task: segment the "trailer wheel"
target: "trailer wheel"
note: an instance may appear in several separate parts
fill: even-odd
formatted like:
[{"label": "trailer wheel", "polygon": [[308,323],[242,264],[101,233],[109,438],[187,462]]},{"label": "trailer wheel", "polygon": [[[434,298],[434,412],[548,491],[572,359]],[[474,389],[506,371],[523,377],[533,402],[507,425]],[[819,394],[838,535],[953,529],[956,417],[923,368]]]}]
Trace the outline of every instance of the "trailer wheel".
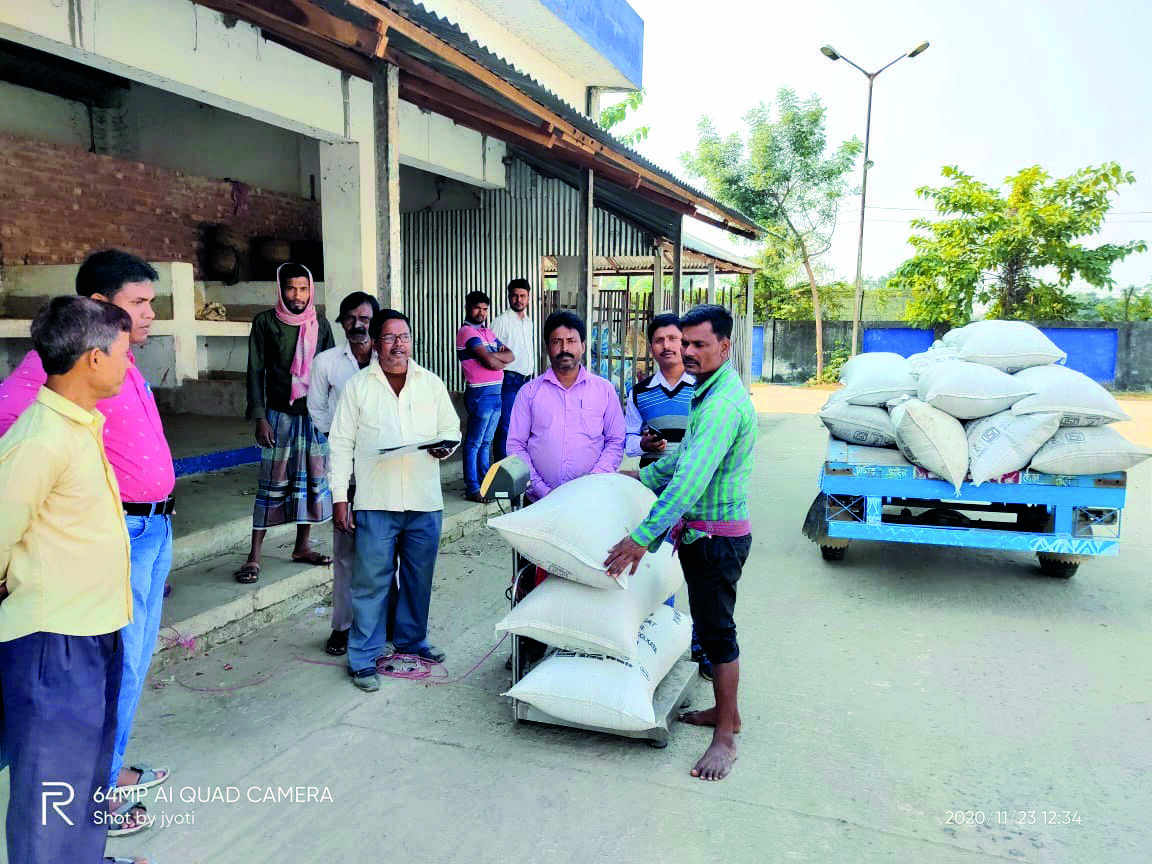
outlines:
[{"label": "trailer wheel", "polygon": [[1037,557],[1042,575],[1058,578],[1070,578],[1076,573],[1080,564],[1080,559],[1075,556],[1066,556],[1040,552]]},{"label": "trailer wheel", "polygon": [[828,561],[841,561],[845,558],[845,554],[847,550],[847,546],[833,546],[821,545],[820,549],[823,560]]}]

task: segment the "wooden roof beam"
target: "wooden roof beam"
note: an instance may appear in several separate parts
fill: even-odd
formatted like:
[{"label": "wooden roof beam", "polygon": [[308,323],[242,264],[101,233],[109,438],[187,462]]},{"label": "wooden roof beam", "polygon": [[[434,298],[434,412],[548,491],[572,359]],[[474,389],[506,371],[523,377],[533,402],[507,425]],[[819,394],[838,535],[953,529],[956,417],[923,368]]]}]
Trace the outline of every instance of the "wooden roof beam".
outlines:
[{"label": "wooden roof beam", "polygon": [[401,98],[421,97],[430,102],[483,121],[547,148],[551,147],[555,139],[536,126],[519,119],[502,114],[495,106],[457,95],[402,71],[400,80]]}]

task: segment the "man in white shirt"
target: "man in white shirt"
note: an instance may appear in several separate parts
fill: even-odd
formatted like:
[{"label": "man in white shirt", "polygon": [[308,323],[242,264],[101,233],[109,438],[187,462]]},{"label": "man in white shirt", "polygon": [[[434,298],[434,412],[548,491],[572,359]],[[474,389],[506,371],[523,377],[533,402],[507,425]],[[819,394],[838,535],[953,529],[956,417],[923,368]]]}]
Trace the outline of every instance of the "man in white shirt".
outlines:
[{"label": "man in white shirt", "polygon": [[539,353],[536,330],[527,312],[530,299],[530,284],[525,278],[512,279],[507,286],[508,309],[492,321],[491,328],[501,343],[510,348],[516,359],[505,367],[501,393],[502,402],[500,419],[493,441],[494,456],[497,461],[507,457],[507,440],[512,409],[517,395],[522,387],[536,374],[536,366]]},{"label": "man in white shirt", "polygon": [[[443,380],[411,360],[412,338],[408,318],[397,310],[384,309],[374,315],[369,330],[379,360],[350,378],[338,403],[329,438],[334,520],[339,531],[356,534],[351,583],[352,619],[347,650],[350,673],[357,688],[370,692],[380,689],[376,660],[390,653],[387,643],[387,604],[394,580],[398,574],[398,595],[393,635],[394,651],[441,663],[446,654],[427,642],[430,593],[441,532],[443,507],[439,463],[453,452],[460,439],[460,423]],[[433,443],[442,445],[391,456],[380,453],[382,449]],[[354,471],[358,479],[354,515],[347,491]]]},{"label": "man in white shirt", "polygon": [[[340,396],[348,380],[377,358],[368,331],[372,317],[380,310],[376,298],[362,291],[355,291],[342,300],[337,321],[345,332],[347,344],[331,348],[316,355],[312,362],[307,404],[314,426],[327,436],[330,431],[333,417]],[[333,583],[332,632],[325,646],[326,653],[336,656],[345,655],[352,616],[349,582],[354,551],[354,537],[333,528]],[[353,478],[348,489],[349,500],[353,499],[355,484]]]}]

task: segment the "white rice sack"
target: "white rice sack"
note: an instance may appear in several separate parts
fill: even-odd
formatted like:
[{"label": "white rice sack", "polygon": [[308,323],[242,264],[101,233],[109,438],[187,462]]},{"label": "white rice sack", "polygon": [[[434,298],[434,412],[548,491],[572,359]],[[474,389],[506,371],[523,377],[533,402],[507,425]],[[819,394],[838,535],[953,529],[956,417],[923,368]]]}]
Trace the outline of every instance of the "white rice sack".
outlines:
[{"label": "white rice sack", "polygon": [[886,352],[872,352],[854,356],[846,363],[840,377],[845,386],[838,396],[851,404],[869,406],[882,406],[892,399],[907,395],[914,395],[916,391],[915,382],[906,359],[897,354]]},{"label": "white rice sack", "polygon": [[865,374],[873,373],[877,370],[896,368],[901,368],[906,361],[901,355],[891,352],[866,352],[853,355],[842,366],[840,374],[840,381],[845,384],[850,383],[854,370]]},{"label": "white rice sack", "polygon": [[595,474],[581,477],[564,484],[543,499],[523,509],[491,519],[487,522],[520,554],[553,575],[596,587],[616,589],[627,583],[628,575],[623,573],[619,583],[608,575],[603,565],[612,547],[637,527],[647,516],[656,499],[655,495],[638,481],[621,474]]},{"label": "white rice sack", "polygon": [[929,372],[938,364],[953,361],[958,359],[958,350],[950,346],[943,345],[937,341],[933,347],[926,351],[911,355],[906,359],[914,378],[918,381],[925,374]]},{"label": "white rice sack", "polygon": [[1034,414],[1019,416],[1007,410],[992,416],[973,421],[967,425],[971,482],[977,485],[1025,468],[1037,452],[1059,429],[1060,414]]},{"label": "white rice sack", "polygon": [[968,444],[963,425],[953,417],[917,399],[908,399],[891,408],[891,416],[896,433],[897,445],[908,460],[952,484],[958,492],[968,471]]},{"label": "white rice sack", "polygon": [[679,559],[673,556],[671,544],[664,543],[656,552],[645,555],[626,589],[609,591],[560,578],[549,578],[530,592],[496,626],[496,634],[509,633],[529,637],[550,645],[568,650],[608,654],[615,657],[631,658],[637,632],[647,613],[679,590],[684,581]]},{"label": "white rice sack", "polygon": [[972,362],[994,367],[1009,373],[1032,367],[1062,362],[1066,359],[1066,353],[1055,345],[1043,332],[1028,322],[991,320],[977,322],[967,325],[951,344],[958,345],[960,358]]},{"label": "white rice sack", "polygon": [[1100,474],[1127,470],[1152,456],[1152,450],[1129,441],[1114,429],[1105,426],[1082,428],[1060,428],[1048,443],[1044,444],[1033,458],[1030,466],[1032,470],[1053,474],[1080,475]]},{"label": "white rice sack", "polygon": [[966,325],[960,327],[954,328],[944,333],[940,340],[937,340],[933,345],[945,346],[958,349],[971,325]]},{"label": "white rice sack", "polygon": [[1062,426],[1098,426],[1129,419],[1116,400],[1108,391],[1083,373],[1061,366],[1043,366],[1023,370],[1014,376],[1023,386],[1035,394],[1019,401],[1012,407],[1013,413],[1020,415],[1035,413],[1060,413]]},{"label": "white rice sack", "polygon": [[680,611],[661,605],[646,617],[635,640],[635,649],[630,660],[605,655],[558,651],[538,665],[505,694],[525,702],[558,719],[589,726],[628,731],[643,731],[656,726],[653,704],[654,693],[659,684],[691,644],[691,618]]},{"label": "white rice sack", "polygon": [[992,367],[964,361],[956,360],[936,365],[925,371],[918,379],[918,395],[921,400],[959,419],[967,420],[985,417],[1009,409],[1014,404],[1034,392],[1015,377]]},{"label": "white rice sack", "polygon": [[819,417],[834,437],[853,444],[876,447],[892,447],[896,445],[895,432],[888,412],[883,408],[868,406],[853,405],[841,398],[832,397],[819,412]]}]

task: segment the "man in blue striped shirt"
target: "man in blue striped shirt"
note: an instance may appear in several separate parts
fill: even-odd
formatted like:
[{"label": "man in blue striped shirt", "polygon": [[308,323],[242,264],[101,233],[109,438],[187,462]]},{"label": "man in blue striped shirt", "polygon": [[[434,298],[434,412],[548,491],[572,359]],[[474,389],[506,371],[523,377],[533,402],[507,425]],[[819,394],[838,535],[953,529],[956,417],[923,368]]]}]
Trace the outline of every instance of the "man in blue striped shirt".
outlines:
[{"label": "man in blue striped shirt", "polygon": [[661,314],[654,317],[646,329],[651,352],[657,364],[657,371],[634,385],[628,395],[625,408],[625,453],[630,456],[641,456],[640,466],[644,467],[677,450],[687,427],[696,378],[684,369],[679,319],[674,314]]}]

